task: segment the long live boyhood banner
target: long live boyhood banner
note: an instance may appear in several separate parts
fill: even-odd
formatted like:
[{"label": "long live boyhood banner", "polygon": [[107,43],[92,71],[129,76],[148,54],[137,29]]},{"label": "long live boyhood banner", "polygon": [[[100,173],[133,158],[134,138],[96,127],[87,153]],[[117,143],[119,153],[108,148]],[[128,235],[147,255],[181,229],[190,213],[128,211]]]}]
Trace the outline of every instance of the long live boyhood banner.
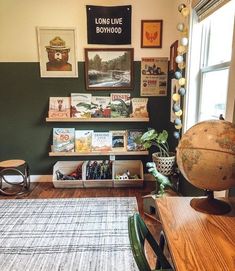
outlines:
[{"label": "long live boyhood banner", "polygon": [[131,44],[131,5],[125,6],[114,6],[110,7],[98,6],[86,5],[87,15],[87,28],[88,44]]}]

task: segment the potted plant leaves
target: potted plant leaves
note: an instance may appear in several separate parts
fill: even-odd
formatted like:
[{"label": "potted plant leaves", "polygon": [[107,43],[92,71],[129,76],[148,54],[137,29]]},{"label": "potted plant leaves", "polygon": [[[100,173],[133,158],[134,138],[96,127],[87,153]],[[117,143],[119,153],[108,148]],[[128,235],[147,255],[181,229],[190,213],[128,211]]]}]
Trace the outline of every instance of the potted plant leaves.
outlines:
[{"label": "potted plant leaves", "polygon": [[142,135],[138,140],[140,144],[141,144],[147,149],[149,149],[154,146],[157,151],[157,152],[152,153],[152,158],[156,165],[158,171],[166,176],[172,174],[174,168],[175,162],[175,153],[171,152],[170,153],[168,142],[167,143],[168,137],[168,132],[165,130],[161,131],[163,132],[158,132],[154,129],[150,129]]}]

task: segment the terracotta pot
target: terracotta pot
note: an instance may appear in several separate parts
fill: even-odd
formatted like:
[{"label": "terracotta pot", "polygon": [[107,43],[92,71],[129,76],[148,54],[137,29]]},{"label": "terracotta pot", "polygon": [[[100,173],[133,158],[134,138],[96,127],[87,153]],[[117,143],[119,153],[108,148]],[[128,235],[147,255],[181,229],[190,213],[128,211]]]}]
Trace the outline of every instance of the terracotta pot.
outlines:
[{"label": "terracotta pot", "polygon": [[169,175],[173,173],[173,171],[175,163],[175,153],[170,153],[171,156],[167,157],[161,157],[159,152],[155,153],[153,153],[152,156],[153,162],[155,162],[156,166],[158,171],[164,175]]}]

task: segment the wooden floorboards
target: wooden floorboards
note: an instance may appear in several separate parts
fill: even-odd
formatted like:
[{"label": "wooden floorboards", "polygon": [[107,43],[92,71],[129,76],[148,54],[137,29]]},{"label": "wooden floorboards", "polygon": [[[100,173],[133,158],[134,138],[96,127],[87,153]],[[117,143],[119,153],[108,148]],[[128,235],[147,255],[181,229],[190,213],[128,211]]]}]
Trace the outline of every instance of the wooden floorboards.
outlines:
[{"label": "wooden floorboards", "polygon": [[[34,199],[41,198],[39,199],[48,198],[73,198],[106,197],[136,197],[138,204],[138,208],[141,215],[144,219],[149,229],[155,238],[158,239],[161,228],[160,223],[144,215],[143,210],[143,201],[142,196],[146,195],[155,189],[155,182],[150,181],[148,182],[146,181],[143,188],[86,188],[66,189],[62,189],[54,188],[52,182],[31,183],[30,190],[28,193],[20,196],[6,196],[0,195],[0,200],[9,199],[16,199],[23,198]],[[153,265],[154,260],[148,248],[147,252],[151,259],[151,265]]]}]

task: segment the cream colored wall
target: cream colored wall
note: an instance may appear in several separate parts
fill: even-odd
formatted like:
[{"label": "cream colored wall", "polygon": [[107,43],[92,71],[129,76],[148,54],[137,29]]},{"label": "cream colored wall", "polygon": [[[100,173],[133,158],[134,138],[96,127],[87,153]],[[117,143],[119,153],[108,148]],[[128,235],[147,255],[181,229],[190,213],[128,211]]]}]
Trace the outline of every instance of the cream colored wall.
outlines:
[{"label": "cream colored wall", "polygon": [[[97,0],[21,0],[0,0],[0,34],[1,38],[0,47],[0,62],[39,62],[38,55],[36,29],[37,26],[63,27],[76,27],[77,31],[77,53],[78,61],[84,61],[84,47],[115,47],[104,45],[87,45],[86,12],[85,6],[88,4],[93,5],[113,6],[117,5],[132,5],[132,44],[120,47],[134,47],[134,59],[138,61],[141,57],[156,56],[165,56],[169,57],[169,48],[173,41],[177,39],[176,22],[175,18],[176,8],[176,0],[105,0],[103,1]],[[141,19],[163,19],[163,47],[160,49],[140,49]]]}]

